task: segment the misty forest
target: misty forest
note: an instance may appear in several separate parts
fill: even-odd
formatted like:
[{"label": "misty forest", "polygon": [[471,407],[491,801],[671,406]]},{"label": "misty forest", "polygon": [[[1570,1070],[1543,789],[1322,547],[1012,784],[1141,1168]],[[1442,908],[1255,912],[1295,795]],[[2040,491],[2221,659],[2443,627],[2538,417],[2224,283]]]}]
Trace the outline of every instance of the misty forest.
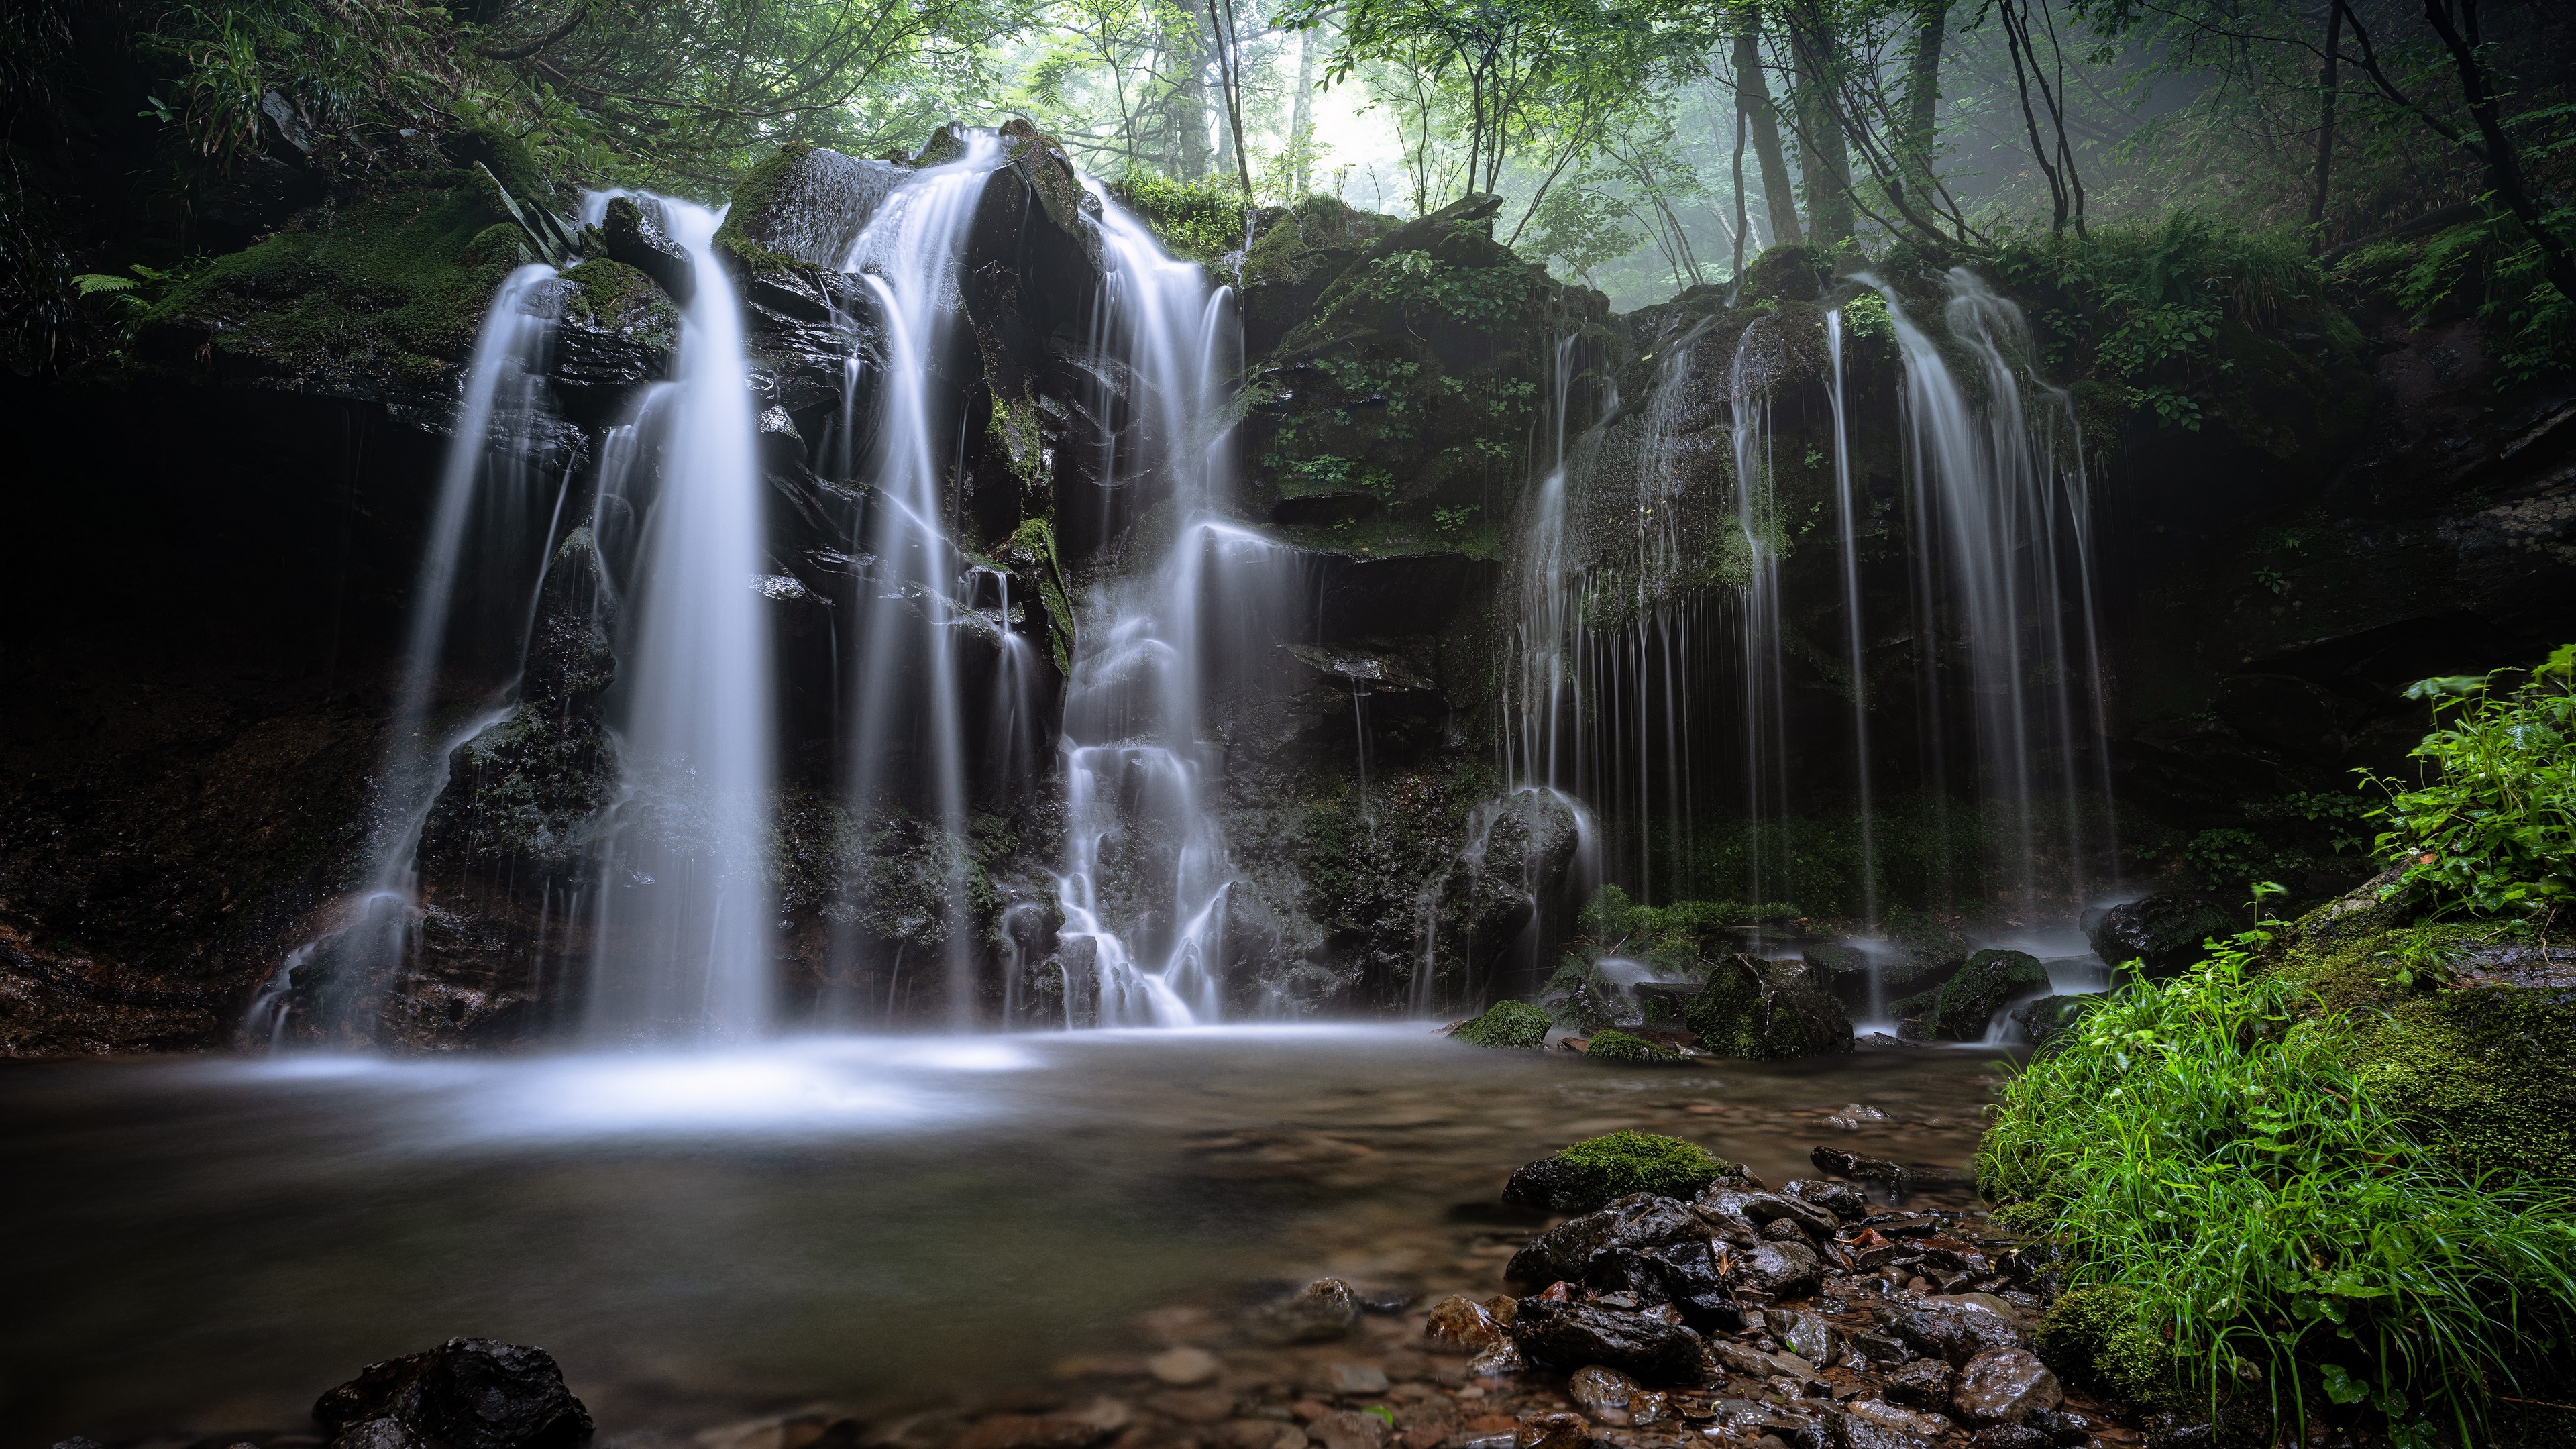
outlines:
[{"label": "misty forest", "polygon": [[0,13],[0,1357],[0,1449],[2544,1449],[2576,1434],[2576,6],[2502,0],[17,0]]}]

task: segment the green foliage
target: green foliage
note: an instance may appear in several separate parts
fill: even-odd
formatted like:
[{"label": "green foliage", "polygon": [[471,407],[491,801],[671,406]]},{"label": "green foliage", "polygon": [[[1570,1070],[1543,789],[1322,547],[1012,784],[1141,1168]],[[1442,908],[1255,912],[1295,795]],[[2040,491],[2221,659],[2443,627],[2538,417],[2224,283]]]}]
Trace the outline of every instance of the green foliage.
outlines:
[{"label": "green foliage", "polygon": [[1389,307],[1409,324],[1419,325],[1444,317],[1489,328],[1515,317],[1536,294],[1542,279],[1518,268],[1503,266],[1475,267],[1454,265],[1420,249],[1388,254],[1372,262],[1335,305],[1336,312],[1372,305]]},{"label": "green foliage", "polygon": [[1535,1049],[1543,1045],[1552,1024],[1545,1012],[1527,1003],[1507,999],[1496,1003],[1480,1016],[1462,1025],[1452,1033],[1452,1039],[1487,1048]]},{"label": "green foliage", "polygon": [[1688,1199],[1731,1170],[1729,1165],[1695,1144],[1680,1139],[1632,1130],[1623,1130],[1570,1145],[1550,1160],[1569,1171],[1583,1184],[1590,1200],[1606,1202],[1638,1192]]},{"label": "green foliage", "polygon": [[1568,274],[1587,279],[1595,267],[1629,254],[1645,237],[1629,228],[1630,207],[1594,189],[1567,185],[1550,191],[1540,202],[1531,219],[1536,224],[1525,247],[1526,253],[1561,265]]},{"label": "green foliage", "polygon": [[[2498,209],[2477,220],[2450,227],[2424,239],[2381,243],[2356,249],[2337,265],[2336,278],[2349,284],[2385,290],[2422,323],[2449,305],[2474,299],[2474,312],[2488,332],[2487,350],[2508,383],[2524,382],[2576,368],[2576,305],[2549,284],[2542,270],[2542,252],[2518,219]],[[2576,228],[2576,209],[2561,207],[2549,213],[2544,222],[2564,233]]]},{"label": "green foliage", "polygon": [[1883,296],[1875,293],[1866,293],[1847,302],[1839,309],[1846,338],[1856,342],[1891,343],[1894,339],[1893,319]]},{"label": "green foliage", "polygon": [[2411,790],[2376,781],[2390,793],[2387,805],[2372,814],[2388,825],[2375,844],[2381,856],[2402,865],[2401,884],[2441,907],[2488,915],[2556,910],[2576,894],[2576,684],[2576,644],[2557,649],[2516,688],[2504,689],[2497,683],[2507,670],[2483,678],[2423,680],[2409,690],[2410,697],[2430,700],[2437,727],[2410,753],[2430,766],[2425,782]]},{"label": "green foliage", "polygon": [[1636,1063],[1673,1063],[1687,1060],[1682,1052],[1652,1043],[1615,1028],[1604,1028],[1592,1035],[1586,1045],[1586,1056],[1603,1060]]},{"label": "green foliage", "polygon": [[[2137,1406],[2158,1406],[2175,1398],[2176,1358],[2150,1329],[2139,1294],[2120,1284],[2099,1284],[2075,1288],[2059,1296],[2051,1305],[2037,1332],[2038,1349],[2043,1359],[2064,1378],[2078,1386],[2104,1392]],[[1996,1214],[2000,1222],[2012,1208]]]},{"label": "green foliage", "polygon": [[2481,1413],[2483,1388],[2563,1342],[2576,1296],[2576,1205],[2559,1185],[2466,1175],[2406,1126],[2405,1108],[2355,1065],[2366,1044],[2351,1018],[2328,1011],[2296,977],[2250,970],[2282,922],[2265,920],[2182,979],[2126,986],[2084,1017],[2066,1042],[2013,1081],[1979,1155],[1985,1191],[2044,1205],[2073,1257],[2076,1287],[2116,1290],[2060,1315],[2109,1379],[2159,1376],[2153,1344],[2168,1345],[2175,1394],[2261,1393],[2281,1416],[2304,1420],[2321,1385],[2359,1383],[2396,1428],[2436,1413],[2465,1427]]},{"label": "green foliage", "polygon": [[1167,250],[1209,266],[1244,247],[1246,202],[1237,180],[1217,175],[1194,180],[1177,180],[1134,168],[1108,185],[1109,192],[1123,205],[1147,222]]}]

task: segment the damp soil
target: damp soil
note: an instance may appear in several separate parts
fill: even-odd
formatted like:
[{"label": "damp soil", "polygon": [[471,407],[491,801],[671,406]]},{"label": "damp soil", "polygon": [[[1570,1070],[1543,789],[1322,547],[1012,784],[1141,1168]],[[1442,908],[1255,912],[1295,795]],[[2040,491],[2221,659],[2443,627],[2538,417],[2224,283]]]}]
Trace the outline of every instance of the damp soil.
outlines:
[{"label": "damp soil", "polygon": [[[1967,1047],[1882,1050],[1803,1063],[1624,1069],[1561,1054],[1486,1052],[1405,1025],[951,1038],[823,1038],[688,1055],[592,1054],[438,1060],[209,1058],[0,1064],[0,1208],[13,1310],[0,1327],[0,1449],[85,1434],[105,1442],[293,1444],[315,1396],[371,1362],[470,1335],[548,1348],[607,1436],[680,1436],[776,1414],[855,1419],[894,1444],[995,1411],[1036,1412],[1106,1396],[1153,1423],[1151,1355],[1181,1342],[1206,1346],[1224,1365],[1212,1384],[1267,1421],[1317,1407],[1339,1364],[1386,1372],[1404,1402],[1491,1408],[1442,1422],[1442,1443],[1511,1405],[1560,1393],[1538,1378],[1474,1392],[1460,1360],[1421,1353],[1422,1311],[1445,1295],[1502,1293],[1502,1265],[1547,1219],[1500,1203],[1509,1171],[1579,1138],[1631,1127],[1683,1136],[1775,1183],[1814,1174],[1815,1146],[1963,1169],[2009,1058]],[[1238,1330],[1250,1308],[1323,1275],[1346,1279],[1374,1309],[1344,1343],[1263,1348]],[[1913,1193],[1913,1209],[1969,1208],[1961,1189]]]}]

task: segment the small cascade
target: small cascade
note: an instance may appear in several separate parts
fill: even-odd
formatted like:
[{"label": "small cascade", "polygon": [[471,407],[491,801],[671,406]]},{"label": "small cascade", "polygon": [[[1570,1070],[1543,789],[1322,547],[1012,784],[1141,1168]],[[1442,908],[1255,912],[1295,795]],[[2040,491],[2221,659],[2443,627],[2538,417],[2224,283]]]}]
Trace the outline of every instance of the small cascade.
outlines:
[{"label": "small cascade", "polygon": [[[859,550],[869,559],[868,599],[859,628],[849,700],[849,801],[862,830],[877,828],[896,797],[917,804],[935,832],[945,881],[940,963],[953,1025],[975,1024],[974,949],[967,909],[969,754],[959,651],[959,631],[983,624],[970,608],[968,567],[955,542],[947,494],[957,423],[934,399],[935,370],[954,341],[963,309],[956,278],[964,238],[987,179],[1000,161],[1000,142],[991,132],[968,131],[958,159],[917,172],[898,186],[860,230],[844,264],[872,294],[886,340],[875,453],[858,471],[872,486]],[[1025,642],[1000,627],[1005,688],[1026,680]]]},{"label": "small cascade", "polygon": [[656,207],[661,225],[690,256],[696,286],[683,318],[675,385],[665,395],[658,479],[621,479],[614,485],[637,512],[637,565],[625,591],[634,622],[632,641],[622,647],[614,706],[623,743],[622,795],[610,812],[608,849],[603,855],[589,1019],[594,1036],[744,1036],[764,1029],[771,1014],[774,911],[766,858],[775,769],[770,637],[760,586],[767,571],[752,395],[746,383],[742,323],[734,289],[712,246],[719,213],[666,198]]},{"label": "small cascade", "polygon": [[[1854,735],[1855,784],[1861,864],[1862,925],[1873,930],[1879,919],[1877,892],[1878,871],[1864,624],[1865,603],[1860,579],[1857,497],[1853,479],[1852,432],[1846,405],[1843,316],[1838,308],[1825,316],[1831,365],[1829,398],[1833,433],[1832,446],[1844,616]],[[1872,966],[1872,1015],[1881,1015],[1877,971]]]},{"label": "small cascade", "polygon": [[[251,1004],[242,1027],[246,1041],[274,1045],[286,1037],[297,970],[322,957],[332,959],[339,997],[401,971],[419,915],[418,850],[427,818],[446,781],[453,751],[507,714],[550,539],[530,533],[550,481],[559,510],[563,483],[541,469],[539,439],[550,418],[544,387],[559,303],[553,267],[532,263],[511,273],[498,290],[476,336],[416,579],[363,888],[327,933],[292,950]],[[500,679],[483,708],[441,728],[434,711],[441,680],[452,672]],[[325,1008],[333,1014],[353,1003],[337,998]]]},{"label": "small cascade", "polygon": [[[2043,845],[2065,852],[2064,878],[2049,883],[2066,900],[2084,897],[2083,863],[2090,848],[2110,849],[2111,841],[2088,839],[2089,815],[2109,821],[2107,761],[2095,744],[2104,734],[2104,694],[2095,621],[2087,482],[2072,397],[2029,376],[2032,342],[2022,313],[1964,267],[1947,276],[1946,331],[1978,368],[1974,403],[1939,345],[1909,316],[1894,290],[1873,282],[1887,301],[1903,366],[1902,417],[1918,569],[1918,633],[1929,652],[1945,637],[1964,643],[1978,800],[2013,864],[2014,880],[1995,904],[2030,922],[2040,906]],[[1947,699],[1933,701],[1925,725],[1937,760]],[[1925,678],[1938,678],[1939,660],[1927,651]]]},{"label": "small cascade", "polygon": [[1106,263],[1102,332],[1125,355],[1130,433],[1113,441],[1106,471],[1112,489],[1133,489],[1147,502],[1129,533],[1127,566],[1086,593],[1066,700],[1061,748],[1067,791],[1067,855],[1057,882],[1068,997],[1096,987],[1099,1025],[1183,1025],[1214,1020],[1223,1009],[1222,948],[1234,878],[1224,832],[1210,805],[1223,777],[1223,748],[1208,739],[1207,707],[1216,693],[1268,668],[1298,581],[1287,549],[1222,515],[1234,463],[1228,393],[1242,365],[1230,290],[1212,286],[1198,267],[1164,256],[1148,229],[1095,188]]},{"label": "small cascade", "polygon": [[[1772,399],[1751,354],[1758,327],[1746,329],[1733,362],[1730,389],[1733,407],[1734,519],[1733,557],[1725,561],[1738,612],[1743,753],[1742,778],[1747,836],[1747,901],[1784,900],[1787,861],[1770,859],[1764,847],[1764,825],[1786,821],[1790,815],[1787,701],[1781,630],[1780,531],[1773,486]],[[1751,949],[1761,950],[1761,925],[1754,925]]]}]

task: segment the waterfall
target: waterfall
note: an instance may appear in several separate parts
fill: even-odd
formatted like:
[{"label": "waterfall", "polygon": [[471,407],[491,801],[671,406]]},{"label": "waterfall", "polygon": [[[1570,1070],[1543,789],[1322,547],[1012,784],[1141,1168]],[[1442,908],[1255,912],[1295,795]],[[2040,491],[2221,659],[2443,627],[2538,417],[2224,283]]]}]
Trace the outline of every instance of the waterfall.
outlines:
[{"label": "waterfall", "polygon": [[[1910,316],[1895,290],[1864,275],[1886,300],[1903,366],[1901,411],[1917,561],[1917,604],[1927,680],[1938,676],[1937,638],[1956,637],[1964,646],[1979,799],[1990,825],[1999,817],[2019,873],[2003,905],[2028,922],[2040,903],[2039,856],[2045,809],[2036,762],[2054,757],[2067,898],[2082,897],[2088,805],[2108,820],[2109,780],[2099,749],[2106,709],[2095,619],[2087,482],[2072,397],[2027,375],[2032,342],[2022,313],[1966,268],[1953,268],[1946,278],[1945,331],[1977,369],[1975,403],[1940,348]],[[1936,700],[1925,724],[1937,759],[1943,711]],[[2089,779],[2080,758],[2089,750],[2096,760]]]},{"label": "waterfall", "polygon": [[742,1036],[763,1030],[771,1014],[775,914],[766,861],[775,776],[771,639],[761,588],[767,572],[761,482],[739,304],[713,246],[719,213],[665,198],[658,205],[660,223],[691,258],[695,287],[683,316],[675,386],[668,391],[660,476],[639,519],[638,564],[626,592],[635,620],[632,643],[622,650],[615,699],[625,759],[620,799],[611,809],[612,848],[604,854],[589,1016],[593,1034]]},{"label": "waterfall", "polygon": [[[974,945],[967,906],[968,752],[957,634],[976,622],[960,595],[969,571],[952,535],[947,489],[958,419],[943,417],[932,391],[963,308],[957,281],[960,254],[979,199],[1000,158],[1000,140],[990,131],[968,131],[958,159],[921,170],[901,183],[860,230],[843,265],[870,291],[884,331],[885,356],[862,553],[872,559],[849,699],[849,801],[864,830],[882,827],[897,795],[922,803],[935,830],[944,897],[940,961],[952,1025],[975,1024]],[[1026,663],[1009,648],[1019,641],[1004,626],[1004,668]]]},{"label": "waterfall", "polygon": [[[1843,316],[1839,308],[1825,316],[1830,360],[1830,413],[1833,429],[1832,447],[1848,665],[1851,683],[1856,792],[1861,863],[1862,924],[1866,930],[1878,923],[1877,860],[1864,627],[1864,605],[1858,561],[1859,525],[1852,468],[1851,428],[1846,407]],[[1881,1015],[1876,972],[1872,969],[1873,1019]]]},{"label": "waterfall", "polygon": [[1211,286],[1199,267],[1165,257],[1145,226],[1095,187],[1106,266],[1102,335],[1123,344],[1130,436],[1111,441],[1107,482],[1152,500],[1130,531],[1124,568],[1090,589],[1083,602],[1060,743],[1067,791],[1067,846],[1057,890],[1067,971],[1087,960],[1100,1025],[1182,1025],[1213,1020],[1223,1009],[1222,950],[1234,878],[1224,832],[1209,804],[1224,775],[1223,747],[1206,738],[1210,694],[1269,667],[1297,580],[1288,550],[1222,515],[1234,461],[1230,390],[1242,364],[1230,290]]},{"label": "waterfall", "polygon": [[[1772,400],[1768,382],[1754,362],[1753,342],[1762,325],[1758,321],[1741,335],[1731,372],[1735,532],[1724,568],[1734,586],[1741,650],[1741,704],[1743,728],[1743,782],[1747,832],[1747,904],[1788,898],[1787,889],[1773,890],[1774,875],[1788,864],[1766,860],[1763,832],[1765,820],[1786,823],[1790,813],[1787,699],[1781,632],[1780,560],[1782,543],[1773,482]],[[1762,926],[1755,922],[1751,948],[1760,951]]]},{"label": "waterfall", "polygon": [[[242,1028],[246,1040],[276,1045],[288,1027],[296,971],[321,956],[334,959],[335,997],[401,969],[418,916],[419,840],[457,747],[506,715],[534,606],[535,583],[552,537],[531,540],[527,532],[545,481],[538,473],[538,434],[548,419],[545,376],[556,324],[555,268],[531,263],[506,277],[481,322],[467,371],[416,577],[363,887],[325,933],[294,948],[254,999]],[[458,667],[505,676],[483,708],[460,724],[437,729],[433,706],[441,677]]]}]

